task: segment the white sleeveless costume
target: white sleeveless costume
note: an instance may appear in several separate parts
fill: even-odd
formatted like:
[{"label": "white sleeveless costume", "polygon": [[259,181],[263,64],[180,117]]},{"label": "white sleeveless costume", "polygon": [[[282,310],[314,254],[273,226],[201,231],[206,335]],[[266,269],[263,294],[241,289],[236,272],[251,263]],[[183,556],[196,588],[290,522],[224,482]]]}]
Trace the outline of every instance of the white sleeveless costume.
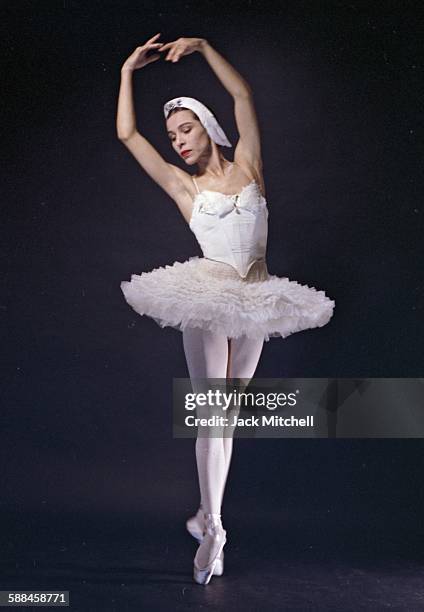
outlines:
[{"label": "white sleeveless costume", "polygon": [[325,292],[267,273],[266,254],[268,226],[268,211],[267,204],[256,181],[251,181],[239,194],[229,195],[209,190],[199,191],[197,184],[193,178],[198,193],[195,197],[189,226],[198,241],[204,257],[190,257],[187,261],[132,275],[130,281],[123,281],[120,286],[128,303],[138,314],[151,316],[161,327],[170,326],[182,331],[187,327],[197,327],[234,337],[244,336],[268,341],[270,337],[284,337],[305,329],[324,326],[332,316],[335,302],[326,297]]}]

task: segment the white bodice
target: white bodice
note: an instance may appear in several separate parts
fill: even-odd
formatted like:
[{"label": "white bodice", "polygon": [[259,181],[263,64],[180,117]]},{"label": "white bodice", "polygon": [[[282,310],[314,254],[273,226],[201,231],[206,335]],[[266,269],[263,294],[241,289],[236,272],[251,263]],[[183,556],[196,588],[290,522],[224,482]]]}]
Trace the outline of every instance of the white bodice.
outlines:
[{"label": "white bodice", "polygon": [[193,202],[193,210],[189,225],[196,237],[205,258],[226,263],[234,267],[241,277],[245,278],[255,261],[265,260],[268,230],[268,210],[266,200],[260,191],[257,181],[251,181],[239,194],[229,195],[217,191],[205,190],[197,193]]}]

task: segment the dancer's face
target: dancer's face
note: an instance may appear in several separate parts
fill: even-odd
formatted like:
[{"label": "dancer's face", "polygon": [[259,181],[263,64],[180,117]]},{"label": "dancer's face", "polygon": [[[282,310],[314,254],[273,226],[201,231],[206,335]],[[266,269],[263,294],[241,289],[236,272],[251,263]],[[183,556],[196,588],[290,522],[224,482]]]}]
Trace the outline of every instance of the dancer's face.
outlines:
[{"label": "dancer's face", "polygon": [[[208,134],[202,124],[195,118],[190,110],[182,110],[171,115],[166,122],[167,131],[173,147],[180,157],[185,161],[187,165],[192,165],[196,163],[200,157],[210,145],[210,139]],[[190,152],[185,155],[182,154],[186,151]]]}]

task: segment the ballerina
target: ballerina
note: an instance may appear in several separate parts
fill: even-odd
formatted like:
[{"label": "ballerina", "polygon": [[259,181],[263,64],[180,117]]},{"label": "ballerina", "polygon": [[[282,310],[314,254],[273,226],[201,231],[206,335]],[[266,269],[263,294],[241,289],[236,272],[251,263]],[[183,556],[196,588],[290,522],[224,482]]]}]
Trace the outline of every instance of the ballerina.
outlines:
[{"label": "ballerina", "polygon": [[[193,256],[186,261],[131,275],[131,281],[121,281],[121,289],[128,304],[139,314],[151,317],[161,327],[170,326],[182,332],[183,347],[190,378],[195,384],[200,379],[240,379],[245,389],[254,375],[265,342],[272,337],[284,338],[295,332],[326,325],[332,316],[335,304],[323,291],[268,273],[266,259],[269,211],[265,196],[259,127],[251,88],[243,77],[204,38],[182,38],[166,44],[158,42],[159,32],[133,52],[122,65],[117,114],[117,135],[147,173],[172,199],[198,241],[204,257]],[[136,128],[132,86],[132,72],[162,57],[166,51],[165,60],[174,63],[194,52],[200,52],[233,99],[236,123],[239,137],[232,162],[224,156],[222,148],[232,146],[212,111],[197,99],[184,96],[169,100],[163,107],[167,133],[174,151],[187,167],[198,166],[194,175],[166,161]],[[187,531],[200,542],[194,561],[193,577],[198,584],[208,584],[212,576],[222,575],[226,532],[221,521],[221,509],[233,448],[233,429],[220,435],[197,435],[196,456],[200,494],[199,511],[186,522]]]}]

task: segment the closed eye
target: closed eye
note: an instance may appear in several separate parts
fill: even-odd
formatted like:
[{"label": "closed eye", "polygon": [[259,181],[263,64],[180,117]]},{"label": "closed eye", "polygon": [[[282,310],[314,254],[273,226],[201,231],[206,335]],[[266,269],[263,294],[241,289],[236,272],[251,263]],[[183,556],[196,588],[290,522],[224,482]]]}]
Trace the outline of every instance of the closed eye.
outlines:
[{"label": "closed eye", "polygon": [[[183,130],[183,133],[187,134],[188,133],[192,130],[191,129],[190,127],[189,129]],[[175,141],[175,137],[170,137],[171,142],[174,142]]]}]

